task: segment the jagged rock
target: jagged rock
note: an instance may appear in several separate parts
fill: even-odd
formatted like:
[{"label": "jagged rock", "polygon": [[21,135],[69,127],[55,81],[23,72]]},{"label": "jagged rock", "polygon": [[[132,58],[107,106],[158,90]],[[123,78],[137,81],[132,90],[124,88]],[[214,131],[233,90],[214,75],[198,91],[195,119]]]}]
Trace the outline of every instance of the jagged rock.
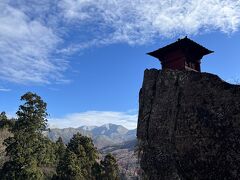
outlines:
[{"label": "jagged rock", "polygon": [[140,164],[146,175],[147,179],[154,180],[205,180],[209,179],[216,180],[223,179],[230,180],[240,179],[240,86],[228,84],[215,75],[207,73],[202,73],[186,71],[158,70],[152,69],[145,71],[143,85],[140,91],[138,127],[137,131],[137,135],[141,156],[141,160]]}]

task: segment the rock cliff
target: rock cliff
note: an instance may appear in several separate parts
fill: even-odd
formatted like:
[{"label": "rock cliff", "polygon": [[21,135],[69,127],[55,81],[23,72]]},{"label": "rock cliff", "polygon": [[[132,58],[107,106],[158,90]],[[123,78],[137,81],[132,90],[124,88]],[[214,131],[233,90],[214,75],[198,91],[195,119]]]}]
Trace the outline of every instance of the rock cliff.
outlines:
[{"label": "rock cliff", "polygon": [[140,164],[146,175],[147,179],[154,180],[205,180],[210,179],[214,180],[229,179],[240,179],[240,86],[228,84],[215,75],[207,73],[203,73],[184,71],[158,70],[153,69],[145,71],[143,85],[140,91],[138,124],[137,135],[141,159]]}]

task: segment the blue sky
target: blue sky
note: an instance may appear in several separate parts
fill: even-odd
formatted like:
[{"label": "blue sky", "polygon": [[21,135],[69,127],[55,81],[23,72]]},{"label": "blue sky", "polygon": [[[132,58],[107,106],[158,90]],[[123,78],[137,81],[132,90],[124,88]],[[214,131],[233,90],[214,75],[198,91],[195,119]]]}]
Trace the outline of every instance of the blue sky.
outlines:
[{"label": "blue sky", "polygon": [[240,67],[239,54],[240,34],[239,30],[240,24],[240,0],[180,0],[176,1],[170,0],[111,0],[94,1],[90,0],[44,0],[40,1],[34,0],[30,1],[18,0],[14,1],[8,0],[0,0],[0,97],[0,111],[6,111],[10,117],[14,115],[20,103],[19,97],[28,91],[36,92],[48,103],[49,121],[50,127],[77,127],[83,125],[101,125],[107,123],[121,124],[131,129],[136,127],[138,106],[138,95],[143,79],[143,73],[146,68],[160,68],[160,63],[155,59],[145,54],[173,42],[186,35],[195,41],[216,52],[203,58],[201,70],[219,75],[224,80],[235,83],[240,79]]}]

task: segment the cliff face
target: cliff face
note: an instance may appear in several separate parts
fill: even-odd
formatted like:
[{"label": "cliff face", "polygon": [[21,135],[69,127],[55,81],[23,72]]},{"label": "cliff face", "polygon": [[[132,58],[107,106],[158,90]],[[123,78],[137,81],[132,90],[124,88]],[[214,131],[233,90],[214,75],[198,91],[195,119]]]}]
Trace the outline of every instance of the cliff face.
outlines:
[{"label": "cliff face", "polygon": [[204,73],[176,71],[164,71],[152,69],[145,71],[143,85],[140,91],[138,128],[137,131],[137,136],[141,153],[141,166],[145,173],[148,179],[159,180],[178,180],[227,179],[240,179],[240,86],[229,84],[223,81],[215,75]]}]

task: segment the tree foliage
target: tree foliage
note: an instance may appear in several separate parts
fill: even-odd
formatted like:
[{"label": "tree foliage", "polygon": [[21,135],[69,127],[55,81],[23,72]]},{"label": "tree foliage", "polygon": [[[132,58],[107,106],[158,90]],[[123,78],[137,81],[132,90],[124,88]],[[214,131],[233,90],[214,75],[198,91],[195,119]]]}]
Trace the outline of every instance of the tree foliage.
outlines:
[{"label": "tree foliage", "polygon": [[103,168],[103,174],[102,179],[105,180],[118,180],[120,179],[119,174],[119,169],[117,163],[117,162],[114,156],[110,154],[108,154],[108,156],[107,154],[102,162],[101,160],[101,164]]},{"label": "tree foliage", "polygon": [[47,123],[47,105],[41,98],[41,97],[34,93],[28,92],[21,97],[23,104],[19,106],[17,113],[17,119],[14,121],[9,121],[5,113],[3,111],[0,115],[0,127],[11,127],[10,130],[13,135],[4,140],[5,149],[8,160],[3,165],[0,175],[1,179],[6,180],[41,180],[45,179],[72,180],[119,180],[118,171],[118,167],[115,158],[111,155],[107,155],[104,160],[99,163],[99,157],[97,149],[95,148],[91,138],[83,136],[79,133],[75,134],[66,147],[61,137],[55,142],[53,142],[43,135],[43,131],[46,129]]},{"label": "tree foliage", "polygon": [[47,124],[47,120],[46,118],[48,114],[47,114],[46,110],[47,105],[41,98],[41,97],[34,93],[28,92],[21,97],[21,101],[25,101],[24,105],[20,105],[19,109],[16,114],[17,114],[17,121],[13,129],[13,131],[17,132],[19,131],[26,132],[30,134],[36,133],[40,133],[44,130],[46,129]]},{"label": "tree foliage", "polygon": [[0,115],[0,129],[7,128],[11,128],[13,126],[14,122],[14,120],[12,119],[8,119],[5,112],[1,112]]},{"label": "tree foliage", "polygon": [[44,145],[43,136],[41,133],[46,127],[47,120],[46,119],[47,114],[46,111],[46,103],[41,100],[40,96],[30,92],[28,92],[21,97],[21,100],[26,102],[22,105],[20,105],[19,109],[16,114],[17,114],[17,119],[12,129],[13,136],[6,139],[4,143],[7,147],[6,150],[7,156],[11,159],[3,165],[2,174],[3,179],[43,179],[43,173],[39,166],[39,165],[44,158],[46,149]]},{"label": "tree foliage", "polygon": [[95,162],[92,167],[92,172],[93,176],[92,177],[93,180],[102,180],[103,178],[103,168],[101,164],[97,162]]},{"label": "tree foliage", "polygon": [[67,149],[64,156],[62,158],[59,163],[57,167],[57,177],[54,179],[67,180],[73,180],[84,179],[84,176],[82,172],[82,167],[76,154],[68,149]]},{"label": "tree foliage", "polygon": [[60,161],[57,167],[57,172],[59,180],[60,179],[73,179],[77,178],[74,176],[80,177],[80,176],[84,179],[93,179],[94,173],[93,175],[92,168],[93,166],[96,162],[97,157],[98,159],[98,153],[96,149],[93,144],[92,140],[86,136],[82,136],[79,132],[72,137],[72,138],[69,143],[68,143],[66,152],[64,156]]},{"label": "tree foliage", "polygon": [[59,160],[63,158],[65,154],[66,148],[65,143],[64,145],[63,141],[61,137],[59,137],[55,144],[55,149],[56,159]]}]

